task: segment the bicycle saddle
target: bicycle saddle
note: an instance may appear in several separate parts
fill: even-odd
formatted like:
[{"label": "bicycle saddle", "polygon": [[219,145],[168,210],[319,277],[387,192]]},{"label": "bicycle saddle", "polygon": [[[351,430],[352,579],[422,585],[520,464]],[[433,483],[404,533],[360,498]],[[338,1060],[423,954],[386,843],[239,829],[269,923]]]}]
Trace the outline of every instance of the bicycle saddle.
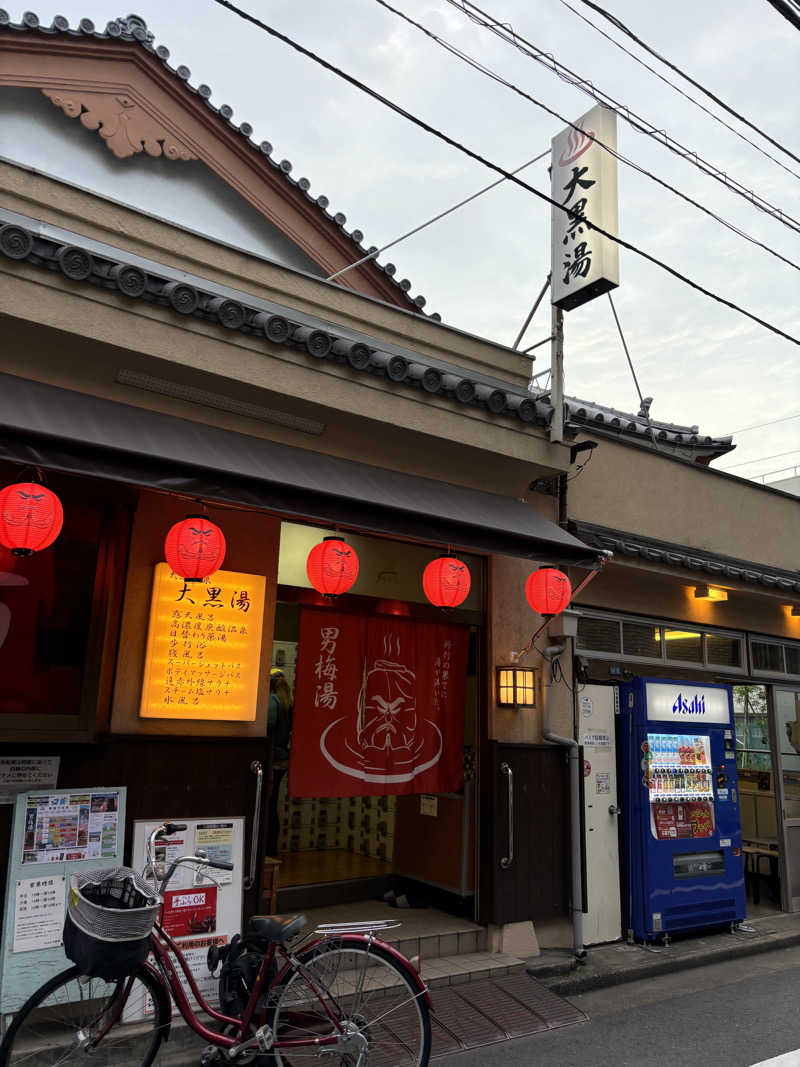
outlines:
[{"label": "bicycle saddle", "polygon": [[275,915],[253,915],[248,922],[246,932],[246,937],[282,944],[296,936],[307,924],[308,920],[305,915],[300,914],[286,917]]}]

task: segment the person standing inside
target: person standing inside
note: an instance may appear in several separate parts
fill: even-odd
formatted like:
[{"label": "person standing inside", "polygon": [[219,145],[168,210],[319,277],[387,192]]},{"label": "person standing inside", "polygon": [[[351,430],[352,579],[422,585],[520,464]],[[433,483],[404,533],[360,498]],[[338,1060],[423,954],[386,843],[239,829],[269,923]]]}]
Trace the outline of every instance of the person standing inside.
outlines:
[{"label": "person standing inside", "polygon": [[272,736],[272,778],[268,818],[267,841],[267,854],[271,857],[277,857],[280,829],[279,798],[280,786],[288,770],[291,736],[293,707],[290,689],[285,676],[279,668],[272,668],[270,678],[270,694],[268,706],[268,736]]}]

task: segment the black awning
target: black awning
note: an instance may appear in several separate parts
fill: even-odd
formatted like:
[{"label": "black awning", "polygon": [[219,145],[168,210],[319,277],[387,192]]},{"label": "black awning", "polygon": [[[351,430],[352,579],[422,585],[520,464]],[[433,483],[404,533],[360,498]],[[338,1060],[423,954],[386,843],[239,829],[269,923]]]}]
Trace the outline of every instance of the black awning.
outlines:
[{"label": "black awning", "polygon": [[0,374],[0,457],[66,472],[98,477],[183,495],[271,510],[294,519],[400,536],[481,553],[496,553],[552,563],[586,563],[596,559],[599,553],[517,500],[313,452],[5,374]]}]

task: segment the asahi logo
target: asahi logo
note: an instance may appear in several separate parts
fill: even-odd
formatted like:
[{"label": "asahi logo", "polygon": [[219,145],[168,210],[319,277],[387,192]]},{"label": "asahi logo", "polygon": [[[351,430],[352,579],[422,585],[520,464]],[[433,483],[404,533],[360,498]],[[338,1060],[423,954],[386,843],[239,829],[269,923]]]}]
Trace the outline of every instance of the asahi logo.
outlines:
[{"label": "asahi logo", "polygon": [[672,707],[673,714],[705,715],[706,711],[705,704],[705,697],[695,695],[690,702],[679,693]]}]

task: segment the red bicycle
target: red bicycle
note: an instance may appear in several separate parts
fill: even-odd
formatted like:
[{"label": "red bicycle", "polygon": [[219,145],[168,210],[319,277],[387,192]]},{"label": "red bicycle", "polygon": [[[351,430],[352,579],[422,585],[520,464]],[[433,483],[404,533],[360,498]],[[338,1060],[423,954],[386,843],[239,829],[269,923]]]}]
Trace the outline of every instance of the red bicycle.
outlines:
[{"label": "red bicycle", "polygon": [[[208,1044],[200,1054],[200,1064],[297,1065],[315,1059],[345,1067],[426,1067],[431,1052],[430,996],[420,974],[409,961],[374,933],[388,924],[357,923],[322,927],[298,943],[297,939],[307,922],[304,915],[288,916],[253,916],[243,939],[249,950],[263,953],[253,981],[241,990],[242,1013],[227,1014],[214,1008],[203,995],[178,943],[156,922],[150,935],[148,960],[133,973],[113,981],[87,976],[76,965],[55,976],[32,994],[11,1023],[0,1048],[0,1067],[56,1067],[90,1057],[96,1067],[148,1067],[156,1061],[162,1043],[170,1038],[173,1001],[186,1025]],[[166,823],[151,833],[144,876],[154,878],[162,894],[180,863],[230,870],[232,865],[210,860],[202,853],[177,858],[159,881],[154,860],[154,843],[187,827]]]}]

